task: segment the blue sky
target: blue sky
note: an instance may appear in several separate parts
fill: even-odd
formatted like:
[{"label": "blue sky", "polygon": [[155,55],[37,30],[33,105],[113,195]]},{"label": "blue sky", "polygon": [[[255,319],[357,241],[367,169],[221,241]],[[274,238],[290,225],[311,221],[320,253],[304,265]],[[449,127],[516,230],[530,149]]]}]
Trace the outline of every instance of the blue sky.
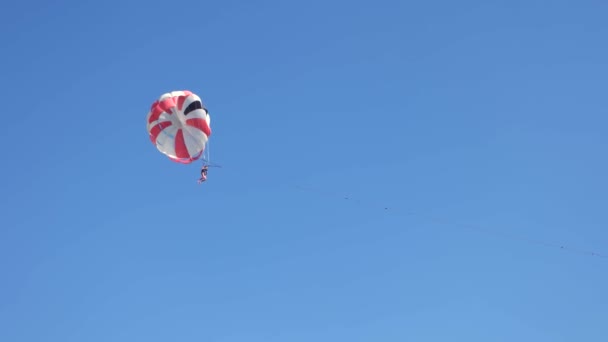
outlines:
[{"label": "blue sky", "polygon": [[[608,259],[575,251],[608,252],[608,180],[607,146],[608,6],[604,1],[314,1],[135,2],[12,2],[2,3],[0,83],[4,112],[0,247],[0,341],[75,341],[291,341],[589,341],[607,338]],[[211,159],[224,167],[211,169],[207,184],[196,185],[199,165],[172,164],[148,141],[144,120],[151,103],[165,91],[190,89],[202,97],[212,114]]]}]

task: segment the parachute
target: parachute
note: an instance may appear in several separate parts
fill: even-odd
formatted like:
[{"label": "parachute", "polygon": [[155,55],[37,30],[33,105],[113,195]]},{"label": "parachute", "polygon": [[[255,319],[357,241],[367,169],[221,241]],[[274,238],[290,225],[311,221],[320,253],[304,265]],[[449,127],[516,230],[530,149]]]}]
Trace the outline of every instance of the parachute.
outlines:
[{"label": "parachute", "polygon": [[205,151],[211,134],[210,117],[200,97],[188,90],[167,92],[153,103],[147,115],[147,130],[151,141],[159,151],[176,163],[189,164],[199,159]]}]

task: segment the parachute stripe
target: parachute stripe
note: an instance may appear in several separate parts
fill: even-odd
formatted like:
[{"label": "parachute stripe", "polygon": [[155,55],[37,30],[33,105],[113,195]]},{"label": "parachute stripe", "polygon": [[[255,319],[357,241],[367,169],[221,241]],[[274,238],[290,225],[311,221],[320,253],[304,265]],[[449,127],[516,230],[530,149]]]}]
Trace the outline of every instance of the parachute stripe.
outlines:
[{"label": "parachute stripe", "polygon": [[156,144],[156,139],[157,141],[158,136],[161,132],[163,130],[173,124],[169,121],[164,121],[154,126],[150,131],[150,138],[152,142]]},{"label": "parachute stripe", "polygon": [[181,111],[183,108],[184,101],[185,101],[187,96],[179,96],[178,99],[177,105],[179,110]]},{"label": "parachute stripe", "polygon": [[150,123],[157,120],[163,112],[165,112],[169,114],[172,114],[172,107],[175,107],[175,102],[173,98],[169,97],[161,101],[156,101],[152,107],[152,113],[149,118],[148,121]]},{"label": "parachute stripe", "polygon": [[150,114],[148,119],[148,123],[151,123],[155,121],[159,118],[163,111],[158,105],[159,101],[156,101],[151,108]]},{"label": "parachute stripe", "polygon": [[174,98],[170,97],[159,102],[158,106],[164,111],[170,114],[172,113],[172,108],[175,107],[176,104]]},{"label": "parachute stripe", "polygon": [[190,126],[195,127],[199,129],[204,132],[206,136],[210,136],[211,135],[211,131],[209,126],[206,120],[199,118],[194,118],[186,120],[186,124]]},{"label": "parachute stripe", "polygon": [[177,97],[177,106],[180,111],[183,110],[183,106],[186,99],[192,95],[193,95],[192,92],[188,91],[181,91],[183,92],[178,92],[182,94],[178,96]]},{"label": "parachute stripe", "polygon": [[177,132],[175,139],[175,150],[177,158],[190,158],[190,155],[184,139],[183,129],[179,129]]},{"label": "parachute stripe", "polygon": [[175,162],[177,162],[183,164],[188,164],[194,160],[190,158],[185,159],[181,159],[173,157],[169,157],[169,159]]}]

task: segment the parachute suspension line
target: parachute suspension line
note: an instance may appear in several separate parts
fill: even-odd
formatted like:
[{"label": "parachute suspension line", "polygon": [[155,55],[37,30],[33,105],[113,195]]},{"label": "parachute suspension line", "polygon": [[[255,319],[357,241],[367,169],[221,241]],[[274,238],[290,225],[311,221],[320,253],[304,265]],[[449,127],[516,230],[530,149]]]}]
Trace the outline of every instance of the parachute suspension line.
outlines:
[{"label": "parachute suspension line", "polygon": [[203,156],[203,162],[205,165],[209,165],[210,163],[210,139],[208,139],[206,144],[205,149]]},{"label": "parachute suspension line", "polygon": [[[210,164],[210,143],[211,137],[209,136],[208,135],[205,148],[203,154],[203,164],[209,166]],[[207,116],[209,116],[209,113],[207,109],[204,105],[203,107],[204,111],[205,111]]]}]

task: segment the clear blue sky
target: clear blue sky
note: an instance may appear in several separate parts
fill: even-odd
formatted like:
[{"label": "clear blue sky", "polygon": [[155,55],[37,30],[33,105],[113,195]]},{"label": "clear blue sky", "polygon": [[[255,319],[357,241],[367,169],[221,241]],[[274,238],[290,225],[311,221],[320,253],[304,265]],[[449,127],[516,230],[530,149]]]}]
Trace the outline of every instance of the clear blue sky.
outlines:
[{"label": "clear blue sky", "polygon": [[[604,1],[316,1],[59,1],[3,2],[2,6],[0,84],[3,112],[0,253],[0,342],[203,341],[207,342],[506,341],[599,341],[608,339],[608,259],[571,251],[579,250],[608,254],[608,163],[606,158],[608,117],[608,4]],[[191,89],[203,98],[212,116],[211,159],[224,167],[211,169],[207,184],[196,185],[200,165],[174,164],[157,151],[147,137],[144,120],[151,103],[165,91]]]}]

